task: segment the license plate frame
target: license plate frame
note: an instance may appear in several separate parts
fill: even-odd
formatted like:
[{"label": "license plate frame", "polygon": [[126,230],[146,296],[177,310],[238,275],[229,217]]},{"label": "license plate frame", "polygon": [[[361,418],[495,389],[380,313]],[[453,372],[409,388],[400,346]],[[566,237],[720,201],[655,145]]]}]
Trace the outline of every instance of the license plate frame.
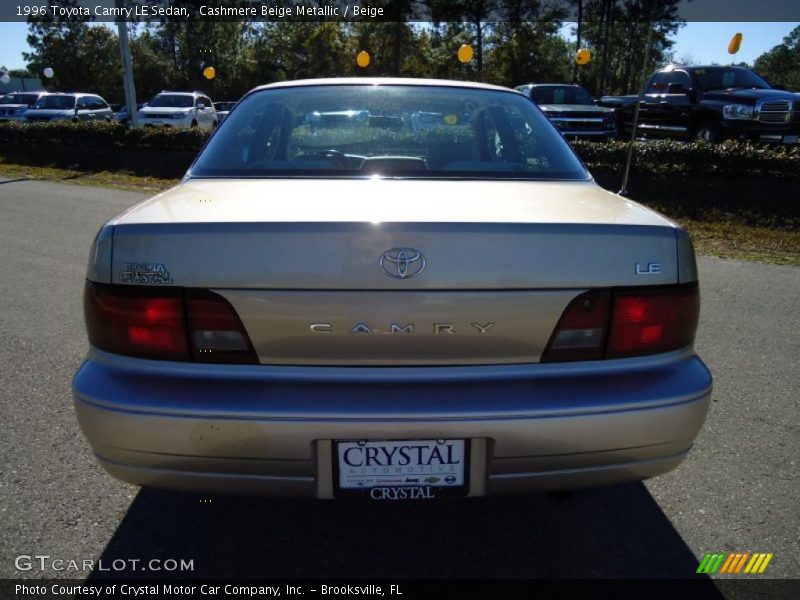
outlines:
[{"label": "license plate frame", "polygon": [[[364,440],[350,439],[332,440],[333,498],[351,498],[371,500],[417,500],[461,497],[468,496],[470,489],[471,444],[469,439],[459,438],[437,439],[372,439]],[[393,446],[412,444],[418,445],[425,444],[430,448],[435,445],[453,443],[461,446],[461,459],[460,464],[461,482],[457,484],[450,484],[443,480],[453,474],[449,472],[441,472],[438,466],[432,469],[437,472],[423,473],[384,474],[374,473],[364,475],[365,478],[378,478],[382,476],[388,478],[381,483],[356,487],[342,486],[342,475],[340,449],[343,445],[353,446],[362,444],[367,447]],[[401,476],[405,481],[397,483],[391,481]],[[439,481],[424,480],[428,478],[439,478]],[[395,491],[382,492],[383,489]]]}]

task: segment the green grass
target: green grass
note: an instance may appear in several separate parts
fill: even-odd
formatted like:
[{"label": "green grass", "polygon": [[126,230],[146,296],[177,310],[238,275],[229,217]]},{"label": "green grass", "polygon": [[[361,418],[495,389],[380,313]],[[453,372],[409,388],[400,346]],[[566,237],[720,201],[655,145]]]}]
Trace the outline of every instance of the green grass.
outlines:
[{"label": "green grass", "polygon": [[753,226],[732,222],[713,222],[678,219],[689,231],[698,254],[718,257],[786,265],[800,265],[800,231],[791,231]]},{"label": "green grass", "polygon": [[[695,220],[675,216],[690,232],[698,254],[734,259],[789,265],[800,265],[800,231],[752,226],[735,221],[737,216],[732,214],[715,221]],[[123,172],[89,172],[55,168],[18,165],[4,162],[0,158],[0,177],[14,179],[33,179],[55,181],[80,185],[89,185],[154,194],[177,184],[180,179],[164,179],[135,175]],[[663,211],[666,206],[659,206]]]},{"label": "green grass", "polygon": [[90,172],[58,168],[21,165],[12,164],[4,162],[0,158],[0,178],[15,179],[30,179],[54,181],[79,185],[88,185],[108,188],[146,193],[157,193],[175,185],[181,180],[178,179],[164,179],[146,176],[142,176],[121,172],[104,171],[100,172]]}]

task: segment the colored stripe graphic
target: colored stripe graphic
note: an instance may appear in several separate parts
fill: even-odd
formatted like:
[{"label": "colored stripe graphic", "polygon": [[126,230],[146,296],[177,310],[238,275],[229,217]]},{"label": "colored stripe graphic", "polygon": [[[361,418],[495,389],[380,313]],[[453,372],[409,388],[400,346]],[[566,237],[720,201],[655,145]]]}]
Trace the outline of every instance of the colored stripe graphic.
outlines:
[{"label": "colored stripe graphic", "polygon": [[704,557],[700,563],[696,571],[696,573],[707,573],[706,569],[711,557],[710,553],[706,553]]},{"label": "colored stripe graphic", "polygon": [[737,574],[741,573],[750,574],[762,574],[773,557],[773,553],[755,553],[751,555],[749,552],[729,553],[721,552],[705,554],[696,571],[699,574],[714,574],[718,572],[721,574]]},{"label": "colored stripe graphic", "polygon": [[735,568],[735,573],[740,573],[745,564],[745,563],[749,556],[749,552],[748,554],[747,552],[742,555],[742,557],[738,563]]},{"label": "colored stripe graphic", "polygon": [[741,556],[741,554],[737,553],[732,553],[728,555],[728,556],[720,570],[720,573],[729,573],[731,566],[737,563]]}]

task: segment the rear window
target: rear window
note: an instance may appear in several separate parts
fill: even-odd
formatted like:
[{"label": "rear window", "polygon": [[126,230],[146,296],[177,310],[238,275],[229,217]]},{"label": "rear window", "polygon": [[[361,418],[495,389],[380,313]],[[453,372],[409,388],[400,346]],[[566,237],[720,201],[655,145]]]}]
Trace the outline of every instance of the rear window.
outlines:
[{"label": "rear window", "polygon": [[162,108],[190,108],[194,106],[194,97],[190,95],[178,94],[158,94],[149,101],[148,105],[149,107]]},{"label": "rear window", "polygon": [[426,178],[457,178],[588,179],[588,173],[557,131],[526,97],[513,92],[452,87],[354,84],[287,87],[263,90],[247,96],[224,122],[192,167],[192,175],[210,177],[318,176],[323,177],[383,176]]},{"label": "rear window", "polygon": [[547,86],[545,87],[534,87],[531,91],[533,100],[540,104],[564,104],[587,105],[594,105],[593,100],[583,88],[571,86]]},{"label": "rear window", "polygon": [[63,110],[75,108],[76,104],[76,96],[71,96],[44,95],[40,98],[35,105],[35,108],[42,109],[59,109]]},{"label": "rear window", "polygon": [[29,107],[34,106],[40,95],[34,94],[24,94],[12,93],[0,98],[0,104],[23,104]]}]

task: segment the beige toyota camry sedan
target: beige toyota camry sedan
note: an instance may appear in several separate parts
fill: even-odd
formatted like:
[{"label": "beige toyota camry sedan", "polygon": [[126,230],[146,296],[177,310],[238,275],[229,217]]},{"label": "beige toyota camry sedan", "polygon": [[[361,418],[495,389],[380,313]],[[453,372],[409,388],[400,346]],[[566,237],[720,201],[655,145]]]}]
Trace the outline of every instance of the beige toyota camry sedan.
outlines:
[{"label": "beige toyota camry sedan", "polygon": [[401,79],[338,79],[288,82],[253,89],[237,105],[194,162],[180,185],[124,212],[101,227],[91,250],[83,302],[90,349],[72,384],[77,418],[100,463],[113,476],[139,485],[189,490],[305,497],[413,500],[572,488],[648,478],[677,467],[689,451],[707,413],[712,378],[693,348],[699,309],[697,270],[691,242],[681,227],[645,207],[601,189],[552,124],[527,97],[510,89],[462,82]]}]

